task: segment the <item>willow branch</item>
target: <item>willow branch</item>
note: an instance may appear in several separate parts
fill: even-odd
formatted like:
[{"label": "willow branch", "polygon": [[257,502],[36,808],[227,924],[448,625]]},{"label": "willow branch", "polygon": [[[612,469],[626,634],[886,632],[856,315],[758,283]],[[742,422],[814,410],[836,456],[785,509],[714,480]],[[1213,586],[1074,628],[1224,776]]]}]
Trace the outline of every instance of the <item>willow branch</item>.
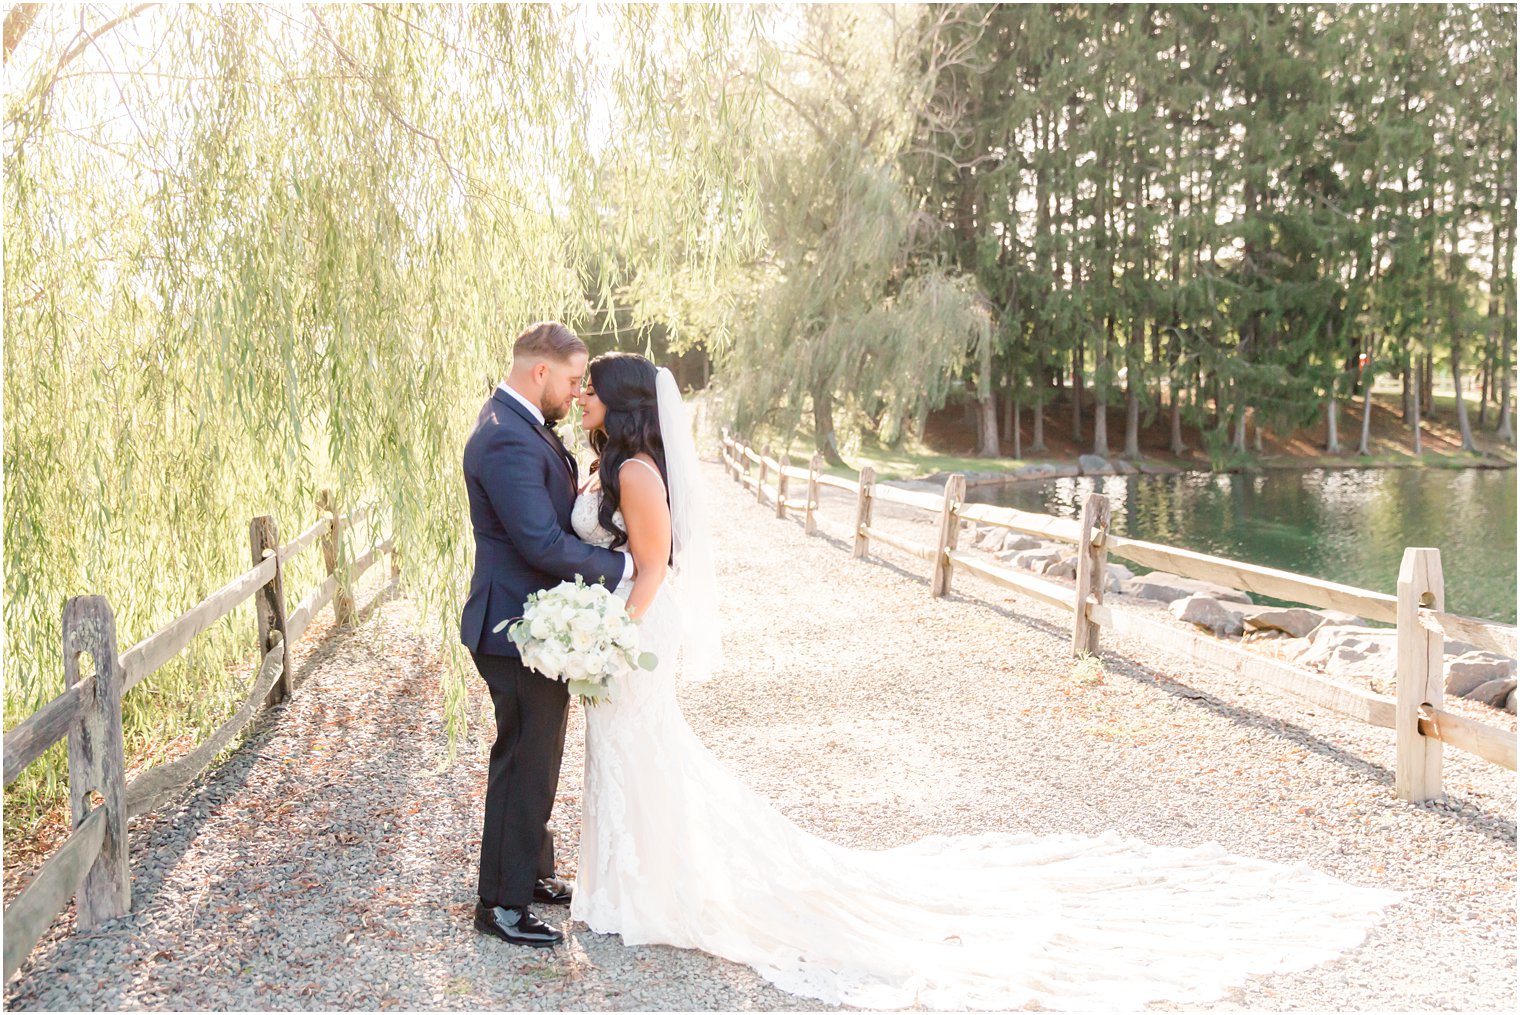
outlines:
[{"label": "willow branch", "polygon": [[[54,79],[70,63],[103,36],[130,19],[159,5],[158,3],[144,3],[136,6],[119,16],[103,23],[87,34],[64,53],[60,58],[53,72]],[[9,16],[7,22],[7,42],[9,39]]]},{"label": "willow branch", "polygon": [[4,59],[7,64],[14,50],[33,23],[37,14],[43,5],[39,3],[21,3],[16,5],[6,14],[3,27]]}]

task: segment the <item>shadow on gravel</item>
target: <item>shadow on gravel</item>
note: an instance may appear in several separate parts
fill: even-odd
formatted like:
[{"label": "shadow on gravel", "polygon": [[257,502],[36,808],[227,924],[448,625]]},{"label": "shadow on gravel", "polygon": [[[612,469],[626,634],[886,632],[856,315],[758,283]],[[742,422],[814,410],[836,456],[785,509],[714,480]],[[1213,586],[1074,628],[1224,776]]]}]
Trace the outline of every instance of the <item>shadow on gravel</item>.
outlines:
[{"label": "shadow on gravel", "polygon": [[[1154,667],[1108,652],[1099,652],[1108,670],[1210,711],[1239,726],[1270,733],[1352,771],[1364,779],[1387,788],[1392,801],[1393,774],[1390,769],[1320,739],[1313,732],[1275,716],[1228,703],[1174,679]],[[1510,845],[1517,843],[1516,826],[1486,811],[1459,795],[1448,794],[1445,801],[1403,805],[1451,819],[1495,842]],[[1058,625],[982,596],[961,594],[952,590],[946,599],[987,608],[1032,632],[1038,632],[1066,642],[1071,636],[1070,626]],[[911,569],[872,553],[867,562],[927,589],[931,581],[923,566]],[[847,555],[853,550],[852,542],[819,529],[814,537]],[[801,518],[794,519],[800,529]]]},{"label": "shadow on gravel", "polygon": [[[1277,717],[1229,703],[1167,675],[1156,668],[1110,652],[1099,652],[1108,672],[1122,675],[1218,715],[1239,726],[1271,733],[1356,773],[1363,778],[1388,788],[1391,802],[1394,773],[1388,768],[1324,741],[1309,730]],[[1512,845],[1517,842],[1515,826],[1456,795],[1450,794],[1444,802],[1402,805],[1450,818],[1495,842]],[[1065,641],[1071,637],[1071,630],[1019,612],[1013,608],[978,597],[952,593],[949,599],[985,607],[1032,631],[1038,631]],[[874,557],[876,563],[927,586],[927,580]]]},{"label": "shadow on gravel", "polygon": [[[217,807],[236,797],[245,788],[250,773],[279,727],[290,703],[282,702],[257,714],[223,762],[209,766],[178,796],[149,813],[135,818],[129,832],[133,901],[132,912],[95,932],[75,934],[82,941],[105,932],[139,922],[162,888],[164,879],[192,846]],[[346,631],[330,625],[295,668],[294,682],[297,695],[310,675],[344,649]],[[398,594],[395,582],[388,581],[354,614],[356,626],[369,618],[383,605]],[[149,834],[132,834],[142,828]]]}]

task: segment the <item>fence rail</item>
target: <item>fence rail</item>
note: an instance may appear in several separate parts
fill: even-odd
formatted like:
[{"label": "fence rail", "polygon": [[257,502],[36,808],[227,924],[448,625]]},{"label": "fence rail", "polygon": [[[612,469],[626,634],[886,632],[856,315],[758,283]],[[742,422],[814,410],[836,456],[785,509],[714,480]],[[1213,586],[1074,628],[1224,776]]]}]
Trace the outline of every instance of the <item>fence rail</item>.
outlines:
[{"label": "fence rail", "polygon": [[[1418,802],[1442,795],[1442,746],[1457,748],[1512,771],[1516,769],[1516,734],[1442,708],[1444,640],[1448,638],[1514,658],[1516,627],[1444,612],[1444,586],[1438,550],[1406,548],[1396,596],[1110,533],[1108,499],[1097,493],[1089,495],[1080,521],[988,505],[964,503],[964,478],[953,474],[946,482],[943,496],[879,484],[869,466],[854,480],[823,474],[817,456],[809,471],[795,470],[724,431],[721,457],[730,476],[764,501],[766,476],[773,476],[774,502],[785,500],[783,485],[788,479],[808,479],[808,534],[821,528],[815,516],[818,488],[830,488],[856,496],[854,523],[844,536],[855,558],[867,556],[871,542],[883,543],[931,564],[931,595],[945,595],[956,571],[963,571],[1038,601],[1070,611],[1073,616],[1072,654],[1096,651],[1100,629],[1140,638],[1150,645],[1277,690],[1349,718],[1396,732],[1395,790],[1399,798]],[[1397,694],[1392,698],[1363,690],[1209,636],[1157,622],[1134,610],[1103,604],[1106,558],[1111,554],[1139,565],[1250,592],[1397,625]],[[1075,545],[1078,554],[1075,588],[998,565],[956,548],[960,524],[967,521]],[[940,516],[939,545],[927,546],[885,531],[871,519],[878,500]],[[758,476],[749,476],[750,465],[759,465]]]},{"label": "fence rail", "polygon": [[[67,737],[73,830],[4,912],[4,976],[8,981],[71,898],[76,900],[77,924],[83,930],[130,911],[131,889],[127,860],[126,821],[151,810],[186,785],[266,707],[294,693],[288,647],[301,638],[315,613],[335,599],[335,618],[339,624],[351,621],[352,603],[346,592],[382,554],[390,553],[395,567],[394,537],[373,546],[340,572],[341,533],[364,518],[364,508],[339,517],[331,491],[323,491],[317,505],[324,515],[288,544],[279,545],[274,519],[263,515],[250,521],[251,567],[151,636],[117,654],[114,614],[103,596],[72,597],[64,606],[62,637],[66,690],[4,736],[4,781],[8,786],[52,745]],[[248,600],[257,601],[259,663],[245,700],[234,714],[188,755],[138,774],[129,784],[125,779],[121,695],[178,655],[193,639]],[[321,539],[327,576],[286,618],[282,566]],[[81,657],[88,654],[95,672],[81,673]]]}]

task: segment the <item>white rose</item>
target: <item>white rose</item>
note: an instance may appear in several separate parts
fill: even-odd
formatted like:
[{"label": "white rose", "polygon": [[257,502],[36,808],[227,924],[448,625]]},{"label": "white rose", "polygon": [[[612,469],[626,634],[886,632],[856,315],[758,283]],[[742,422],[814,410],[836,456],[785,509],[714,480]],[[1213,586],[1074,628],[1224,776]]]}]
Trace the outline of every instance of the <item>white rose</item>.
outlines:
[{"label": "white rose", "polygon": [[541,641],[549,638],[552,633],[552,628],[549,622],[540,616],[536,616],[528,623],[528,631],[532,638]]},{"label": "white rose", "polygon": [[567,659],[562,671],[565,676],[573,680],[585,679],[590,675],[586,666],[584,657],[578,654],[572,654]]},{"label": "white rose", "polygon": [[535,668],[547,676],[558,678],[563,674],[565,663],[567,656],[563,649],[556,643],[550,642],[535,650],[535,654],[538,664]]},{"label": "white rose", "polygon": [[583,653],[593,647],[596,641],[595,633],[591,631],[572,629],[570,636],[571,648],[579,653]]},{"label": "white rose", "polygon": [[636,648],[638,644],[638,629],[629,622],[616,630],[612,641],[617,647],[630,650]]}]

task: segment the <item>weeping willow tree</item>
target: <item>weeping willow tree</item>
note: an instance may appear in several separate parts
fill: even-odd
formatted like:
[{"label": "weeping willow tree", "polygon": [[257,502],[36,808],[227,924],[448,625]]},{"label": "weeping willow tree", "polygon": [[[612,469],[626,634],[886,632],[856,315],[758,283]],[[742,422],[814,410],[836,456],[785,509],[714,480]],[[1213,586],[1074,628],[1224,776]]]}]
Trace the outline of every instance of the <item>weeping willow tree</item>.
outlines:
[{"label": "weeping willow tree", "polygon": [[934,254],[936,233],[943,227],[916,202],[900,164],[924,97],[944,58],[935,41],[960,9],[809,6],[780,13],[773,34],[791,41],[778,49],[768,73],[751,70],[766,130],[759,136],[735,140],[753,147],[758,224],[764,239],[759,255],[731,268],[714,312],[722,319],[710,328],[734,420],[741,429],[760,421],[792,434],[810,417],[818,450],[835,464],[842,464],[837,427],[844,418],[894,439],[945,399],[967,356],[977,356],[990,340],[991,324],[985,302],[970,277],[941,268]]},{"label": "weeping willow tree", "polygon": [[[586,265],[615,243],[588,192],[608,138],[663,111],[669,40],[726,46],[727,19],[710,10],[404,6],[14,6],[6,17],[4,359],[5,725],[14,725],[63,689],[58,649],[61,605],[68,596],[94,592],[110,599],[123,647],[143,638],[248,566],[248,519],[271,513],[287,539],[315,517],[316,490],[332,486],[342,506],[375,497],[407,560],[405,577],[452,662],[446,685],[452,733],[463,730],[465,670],[454,629],[471,553],[458,455],[482,398],[506,370],[510,339],[525,322],[555,315],[574,323],[588,313]],[[197,738],[222,720],[244,689],[236,664],[251,659],[253,618],[240,610],[125,699],[129,760],[149,760],[173,737]],[[710,151],[681,151],[684,172],[668,180],[669,162],[642,168],[668,190],[660,228],[673,241],[706,227],[701,202],[670,193],[684,177],[707,193],[728,167]],[[7,790],[9,824],[57,797],[65,764],[59,748]],[[295,563],[287,587],[310,588],[317,561]]]}]

